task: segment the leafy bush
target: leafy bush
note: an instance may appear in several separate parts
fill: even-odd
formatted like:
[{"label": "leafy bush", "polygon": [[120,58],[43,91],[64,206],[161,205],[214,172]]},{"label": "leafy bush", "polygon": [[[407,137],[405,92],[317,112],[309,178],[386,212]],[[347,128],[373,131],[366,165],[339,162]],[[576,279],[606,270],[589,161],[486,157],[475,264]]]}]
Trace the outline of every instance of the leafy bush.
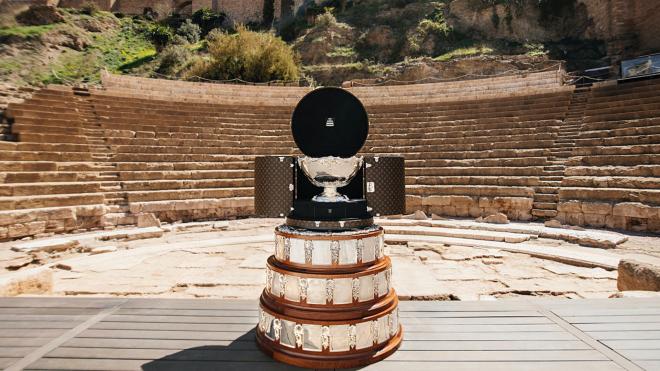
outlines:
[{"label": "leafy bush", "polygon": [[205,36],[212,30],[216,28],[221,28],[223,23],[226,19],[226,15],[221,12],[216,12],[206,8],[202,8],[193,13],[192,18],[192,22],[200,27],[202,35]]},{"label": "leafy bush", "polygon": [[161,50],[172,40],[174,35],[169,27],[161,25],[152,25],[148,30],[149,37],[152,41],[157,50]]},{"label": "leafy bush", "polygon": [[299,76],[299,61],[292,49],[281,39],[269,33],[253,32],[240,25],[235,35],[219,31],[212,31],[207,39],[210,58],[197,60],[190,71],[190,75],[217,80],[228,80],[237,78],[252,82],[265,82],[275,80],[297,80]]},{"label": "leafy bush", "polygon": [[90,1],[86,1],[88,2],[83,3],[81,7],[80,8],[80,13],[92,16],[99,12],[100,10],[99,6],[94,2]]},{"label": "leafy bush", "polygon": [[187,47],[180,45],[170,45],[161,52],[159,56],[159,63],[156,72],[163,74],[170,75],[175,74],[177,70],[186,65],[189,61],[191,57],[191,52]]},{"label": "leafy bush", "polygon": [[190,43],[197,43],[200,38],[201,30],[200,26],[192,22],[192,21],[188,19],[177,29],[176,34],[186,39]]}]

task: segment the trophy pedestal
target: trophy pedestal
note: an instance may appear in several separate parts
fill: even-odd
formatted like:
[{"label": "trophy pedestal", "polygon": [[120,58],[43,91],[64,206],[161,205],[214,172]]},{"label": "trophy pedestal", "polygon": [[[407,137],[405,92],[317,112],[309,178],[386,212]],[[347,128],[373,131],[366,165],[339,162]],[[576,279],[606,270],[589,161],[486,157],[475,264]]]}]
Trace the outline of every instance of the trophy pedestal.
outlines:
[{"label": "trophy pedestal", "polygon": [[277,360],[297,366],[313,368],[337,368],[356,367],[379,361],[394,352],[401,345],[402,331],[398,316],[398,300],[391,284],[391,260],[384,255],[383,229],[375,225],[343,232],[325,232],[294,228],[284,225],[276,228],[276,253],[267,260],[267,285],[261,296],[257,334],[257,342],[262,350]]}]

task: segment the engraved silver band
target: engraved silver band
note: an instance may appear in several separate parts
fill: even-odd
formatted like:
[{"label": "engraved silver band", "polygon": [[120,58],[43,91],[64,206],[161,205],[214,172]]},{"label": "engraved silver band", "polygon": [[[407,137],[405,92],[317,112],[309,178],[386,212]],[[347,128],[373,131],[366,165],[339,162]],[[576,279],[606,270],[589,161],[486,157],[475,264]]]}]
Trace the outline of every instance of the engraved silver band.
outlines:
[{"label": "engraved silver band", "polygon": [[360,238],[360,234],[356,234],[355,238],[335,240],[325,239],[308,239],[302,234],[298,236],[290,234],[284,235],[276,232],[275,239],[275,254],[276,260],[304,265],[334,266],[351,265],[375,262],[384,257],[384,241],[383,230],[368,237]]},{"label": "engraved silver band", "polygon": [[329,276],[325,278],[317,277],[309,277],[304,274],[290,271],[285,274],[272,269],[269,265],[266,269],[266,291],[272,295],[291,302],[324,305],[332,304],[337,305],[370,301],[385,296],[391,291],[391,266],[377,273],[351,277],[333,278]]},{"label": "engraved silver band", "polygon": [[325,325],[300,322],[284,319],[264,309],[260,305],[258,330],[269,340],[289,348],[312,352],[345,352],[370,348],[386,342],[399,333],[399,316],[397,308],[377,318],[350,324],[331,324]]}]

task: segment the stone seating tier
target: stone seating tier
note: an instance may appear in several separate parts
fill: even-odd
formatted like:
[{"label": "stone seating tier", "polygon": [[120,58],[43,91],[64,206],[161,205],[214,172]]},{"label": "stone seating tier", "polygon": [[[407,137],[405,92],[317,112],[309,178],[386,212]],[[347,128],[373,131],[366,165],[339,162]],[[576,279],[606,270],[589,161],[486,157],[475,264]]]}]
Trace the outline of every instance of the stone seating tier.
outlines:
[{"label": "stone seating tier", "polygon": [[[177,82],[165,95],[149,84],[141,89],[108,85],[103,89],[91,89],[88,95],[73,95],[70,89],[54,87],[37,91],[29,101],[9,108],[15,120],[12,130],[18,137],[19,143],[0,142],[0,197],[3,207],[0,217],[29,210],[51,210],[30,230],[63,231],[81,228],[134,223],[139,213],[153,213],[163,221],[194,220],[250,215],[252,211],[253,160],[255,155],[299,155],[290,137],[289,119],[293,106],[308,88],[242,87],[215,85],[200,99],[199,90],[203,85]],[[595,88],[586,113],[586,118],[564,176],[551,161],[561,144],[560,135],[571,97],[571,88],[545,86],[551,78],[544,74],[535,85],[528,80],[507,78],[484,83],[480,88],[466,87],[476,82],[420,87],[351,88],[357,94],[364,94],[370,116],[370,137],[361,153],[374,155],[399,154],[405,157],[408,211],[419,209],[443,215],[474,217],[504,211],[511,219],[530,220],[533,205],[549,201],[561,204],[607,202],[612,204],[643,201],[652,206],[657,200],[655,179],[660,172],[656,149],[659,120],[653,115],[651,85],[626,86],[622,95],[613,87]],[[643,118],[632,110],[608,111],[607,100],[618,101],[634,94],[637,107],[649,111]],[[568,220],[571,206],[562,206],[559,214]],[[13,229],[12,238],[28,230],[25,225]],[[79,210],[82,204],[95,208],[93,213]],[[187,93],[198,98],[181,99]],[[573,216],[571,222],[586,222]],[[5,227],[0,222],[0,239]],[[556,194],[537,194],[544,190]],[[479,99],[467,98],[479,93]]]},{"label": "stone seating tier", "polygon": [[572,224],[625,229],[630,230],[660,232],[660,96],[657,92],[660,87],[660,80],[655,79],[617,85],[608,83],[595,86],[588,101],[579,137],[575,141],[576,146],[567,164],[566,175],[562,181],[559,195],[561,200],[558,206],[560,220]]}]

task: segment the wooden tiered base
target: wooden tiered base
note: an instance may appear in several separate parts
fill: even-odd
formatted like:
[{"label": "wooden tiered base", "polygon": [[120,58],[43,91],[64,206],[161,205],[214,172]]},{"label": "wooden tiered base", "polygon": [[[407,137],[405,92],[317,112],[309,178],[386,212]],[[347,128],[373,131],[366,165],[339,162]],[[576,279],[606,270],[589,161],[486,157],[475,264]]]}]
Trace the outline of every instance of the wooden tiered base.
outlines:
[{"label": "wooden tiered base", "polygon": [[333,233],[296,229],[281,225],[276,230],[276,252],[267,261],[267,284],[260,300],[260,319],[257,329],[257,341],[261,349],[276,360],[301,367],[318,368],[339,368],[356,367],[376,362],[385,358],[397,350],[402,340],[402,330],[398,318],[398,300],[391,286],[391,261],[383,253],[383,229],[376,226],[350,231]]}]

